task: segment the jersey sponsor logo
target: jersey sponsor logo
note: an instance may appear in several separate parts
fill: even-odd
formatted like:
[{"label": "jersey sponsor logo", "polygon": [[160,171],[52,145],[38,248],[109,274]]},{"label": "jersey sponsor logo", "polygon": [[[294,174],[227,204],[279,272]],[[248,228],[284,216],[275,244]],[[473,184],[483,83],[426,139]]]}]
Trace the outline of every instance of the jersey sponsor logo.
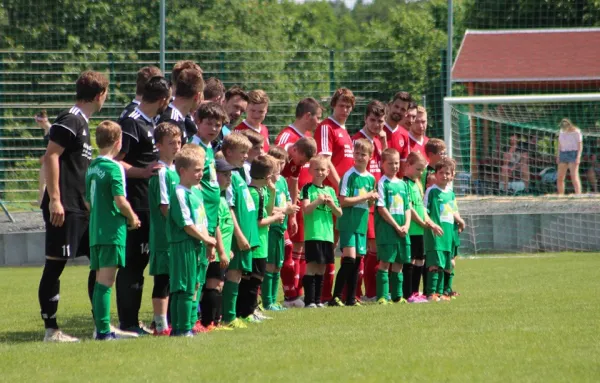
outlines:
[{"label": "jersey sponsor logo", "polygon": [[92,159],[92,146],[89,144],[85,143],[83,144],[82,157],[83,157],[91,161]]},{"label": "jersey sponsor logo", "polygon": [[[254,201],[252,197],[248,188],[244,188],[243,191],[243,197],[247,207],[248,212],[253,211],[256,209],[255,206]],[[244,185],[246,184],[241,184]]]},{"label": "jersey sponsor logo", "polygon": [[82,132],[82,136],[87,136],[87,135],[85,128]]},{"label": "jersey sponsor logo", "polygon": [[[354,190],[354,196],[363,196],[367,194],[369,192],[363,187],[359,188]],[[362,202],[364,203],[360,203],[353,206],[356,208],[367,209],[368,211],[369,207],[369,206],[367,202]]]},{"label": "jersey sponsor logo", "polygon": [[207,229],[208,223],[208,222],[204,206],[202,203],[196,210],[195,213],[195,225],[198,229],[202,231],[206,229]]},{"label": "jersey sponsor logo", "polygon": [[457,211],[456,206],[456,202],[454,201],[450,201],[450,202],[443,204],[440,205],[440,221],[443,222],[447,223],[454,224],[454,213]]},{"label": "jersey sponsor logo", "polygon": [[400,138],[398,142],[399,142],[399,145],[401,148],[404,147],[405,143],[404,139],[402,138]]},{"label": "jersey sponsor logo", "polygon": [[[148,138],[149,137],[153,137],[152,133],[149,131],[147,133]],[[154,145],[154,140],[153,143]]]},{"label": "jersey sponsor logo", "polygon": [[404,206],[404,202],[403,198],[399,194],[395,194],[395,196],[390,190],[389,195],[390,199],[389,210],[391,214],[400,215],[404,215],[404,211],[403,206]]},{"label": "jersey sponsor logo", "polygon": [[342,133],[338,133],[338,137],[341,138],[343,138],[343,134]]},{"label": "jersey sponsor logo", "polygon": [[212,162],[209,166],[209,176],[210,174],[209,184],[214,187],[218,187],[219,186],[214,162]]}]

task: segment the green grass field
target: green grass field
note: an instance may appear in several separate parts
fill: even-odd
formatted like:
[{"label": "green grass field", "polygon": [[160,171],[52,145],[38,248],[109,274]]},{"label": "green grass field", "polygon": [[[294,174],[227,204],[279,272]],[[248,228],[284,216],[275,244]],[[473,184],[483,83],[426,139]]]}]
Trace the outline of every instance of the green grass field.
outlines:
[{"label": "green grass field", "polygon": [[[92,325],[86,289],[87,267],[68,267],[61,280],[59,323],[67,333],[84,338],[80,344],[45,344],[37,299],[37,289],[41,268],[0,268],[3,295],[0,317],[0,381],[166,381],[293,381],[512,381],[598,381],[600,377],[600,299],[598,277],[600,254],[559,254],[536,257],[517,257],[458,260],[455,287],[462,295],[451,303],[382,306],[372,305],[360,308],[298,309],[273,314],[274,320],[242,330],[206,334],[192,339],[152,338],[104,343],[91,341]],[[148,277],[141,319],[151,319],[150,293],[152,282]]]}]

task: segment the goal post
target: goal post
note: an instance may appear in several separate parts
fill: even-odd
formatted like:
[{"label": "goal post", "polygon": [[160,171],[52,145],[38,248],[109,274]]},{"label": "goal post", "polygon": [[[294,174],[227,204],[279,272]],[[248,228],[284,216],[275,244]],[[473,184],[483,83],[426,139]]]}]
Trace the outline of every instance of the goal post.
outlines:
[{"label": "goal post", "polygon": [[[598,152],[599,172],[600,166],[600,93],[586,93],[582,94],[565,94],[445,97],[443,107],[444,138],[448,155],[457,161],[457,180],[454,185],[460,188],[457,194],[547,194],[551,192],[550,181],[556,174],[556,164],[557,142],[560,120],[567,118],[580,128],[584,139],[584,153],[590,154],[586,161]],[[597,184],[587,185],[587,191],[597,191]],[[542,186],[541,178],[547,181]]]}]

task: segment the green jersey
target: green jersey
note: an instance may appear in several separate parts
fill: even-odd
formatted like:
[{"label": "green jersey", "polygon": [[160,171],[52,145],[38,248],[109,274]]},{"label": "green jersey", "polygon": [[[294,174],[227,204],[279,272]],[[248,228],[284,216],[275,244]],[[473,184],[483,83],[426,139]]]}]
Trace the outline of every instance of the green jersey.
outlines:
[{"label": "green jersey", "polygon": [[230,257],[231,247],[234,229],[233,222],[227,201],[225,197],[225,192],[223,192],[220,197],[220,202],[218,214],[219,222],[219,226],[221,231],[221,235],[222,241],[227,259],[231,258]]},{"label": "green jersey", "polygon": [[99,156],[91,162],[86,174],[86,200],[90,205],[91,210],[89,222],[89,241],[90,246],[101,245],[114,245],[125,246],[126,242],[127,228],[127,220],[120,212],[114,200],[114,196],[126,196],[125,187],[125,174],[123,166],[112,159],[103,156]]},{"label": "green jersey", "polygon": [[427,180],[430,175],[435,175],[435,169],[429,165],[427,165],[421,176],[421,184],[424,190],[425,189],[427,188]]},{"label": "green jersey", "polygon": [[[375,177],[366,171],[361,174],[353,167],[345,173],[340,183],[340,196],[349,197],[361,196],[366,194],[375,190]],[[366,201],[353,206],[342,208],[343,214],[343,218],[337,221],[337,229],[340,231],[363,234],[367,234],[367,229],[370,207]]]},{"label": "green jersey", "polygon": [[206,213],[208,218],[208,227],[209,233],[214,233],[216,229],[218,222],[217,218],[220,201],[220,188],[217,179],[217,175],[215,165],[214,151],[210,142],[207,146],[197,136],[193,136],[192,143],[197,144],[205,150],[205,163],[204,165],[203,176],[200,182],[200,185],[204,201]]},{"label": "green jersey", "polygon": [[[168,218],[169,242],[174,243],[181,242],[187,240],[192,240],[199,245],[200,241],[188,235],[183,228],[186,226],[195,225],[201,231],[207,232],[207,228],[208,224],[201,193],[197,188],[189,189],[182,185],[178,185],[170,198],[170,206]],[[171,254],[171,256],[176,256],[176,254]]]},{"label": "green jersey", "polygon": [[[227,203],[232,208],[239,226],[241,230],[253,250],[260,245],[257,221],[258,213],[258,209],[255,205],[245,180],[238,171],[231,171],[231,183],[226,192]],[[232,241],[232,248],[235,252],[240,251],[237,245],[237,241]]]},{"label": "green jersey", "polygon": [[[334,242],[334,232],[333,215],[331,207],[321,204],[310,213],[304,213],[304,236],[305,240],[316,240],[321,241]],[[311,183],[307,183],[302,189],[300,197],[302,201],[306,200],[310,203],[317,199],[321,194],[330,196],[339,208],[339,202],[336,196],[334,189],[328,186],[317,186]]]},{"label": "green jersey", "polygon": [[[384,175],[378,183],[378,190],[379,198],[377,202],[377,207],[385,207],[389,212],[396,223],[401,226],[405,224],[406,220],[405,212],[410,210],[410,193],[407,184],[403,181],[395,177],[391,179]],[[410,240],[408,236],[402,238],[391,225],[387,223],[379,213],[378,209],[375,210],[375,223],[376,241],[377,245],[393,245],[401,241],[410,245]]]},{"label": "green jersey", "polygon": [[454,213],[458,212],[455,194],[449,185],[444,189],[439,188],[436,184],[427,189],[425,196],[425,205],[430,218],[432,221],[441,227],[444,233],[442,236],[435,236],[431,230],[425,230],[424,239],[425,251],[453,251],[452,245],[454,240]]},{"label": "green jersey", "polygon": [[[291,200],[286,179],[280,175],[275,184],[275,196],[274,207],[277,207],[281,209],[285,209]],[[283,223],[274,223],[270,225],[270,230],[275,230],[281,233],[284,233],[287,227],[288,218],[286,214]]]},{"label": "green jersey", "polygon": [[268,254],[268,238],[269,226],[258,226],[258,223],[263,219],[268,217],[267,206],[268,205],[270,196],[266,187],[256,188],[258,187],[249,186],[250,193],[253,199],[254,205],[258,207],[257,221],[256,224],[258,227],[258,234],[260,243],[259,248],[253,251],[253,258],[257,259],[262,258],[267,258]]},{"label": "green jersey", "polygon": [[[414,181],[407,177],[405,177],[404,180],[408,187],[409,191],[409,195],[411,206],[422,221],[425,219],[425,207],[423,203],[423,196],[424,196],[422,184],[418,181]],[[422,236],[424,233],[424,228],[417,224],[415,220],[411,220],[411,223],[409,229],[409,236]]]},{"label": "green jersey", "polygon": [[167,219],[162,213],[160,209],[161,205],[169,205],[170,201],[170,197],[179,183],[179,177],[175,169],[174,165],[170,166],[161,161],[159,161],[164,167],[159,169],[158,174],[151,177],[149,181],[148,200],[149,200],[150,222],[149,249],[151,253],[156,254],[156,252],[169,251],[169,244],[167,236]]}]

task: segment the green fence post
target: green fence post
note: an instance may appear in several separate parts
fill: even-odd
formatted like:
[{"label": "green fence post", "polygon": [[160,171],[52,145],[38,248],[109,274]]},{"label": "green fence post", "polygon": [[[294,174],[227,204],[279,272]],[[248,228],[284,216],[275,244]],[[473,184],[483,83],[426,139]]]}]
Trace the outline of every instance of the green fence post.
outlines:
[{"label": "green fence post", "polygon": [[334,63],[335,57],[335,52],[334,50],[330,50],[329,55],[329,85],[330,95],[331,93],[332,95],[336,88],[335,87],[335,67]]},{"label": "green fence post", "polygon": [[225,54],[222,50],[219,55],[219,61],[220,59],[219,66],[219,72],[221,80],[224,82],[226,81],[225,68]]}]

